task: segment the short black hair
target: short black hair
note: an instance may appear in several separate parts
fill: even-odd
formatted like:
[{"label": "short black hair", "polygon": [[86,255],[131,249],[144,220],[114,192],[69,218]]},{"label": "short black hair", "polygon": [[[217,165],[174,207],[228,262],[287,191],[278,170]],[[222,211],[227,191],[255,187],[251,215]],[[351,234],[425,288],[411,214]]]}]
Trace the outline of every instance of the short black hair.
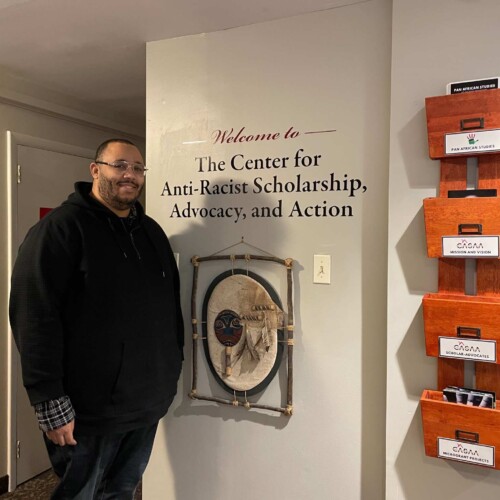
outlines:
[{"label": "short black hair", "polygon": [[130,145],[135,147],[138,149],[136,145],[131,141],[127,139],[117,138],[113,138],[107,140],[98,146],[96,152],[94,161],[97,161],[101,159],[103,154],[107,148],[109,144],[114,143],[121,143]]}]

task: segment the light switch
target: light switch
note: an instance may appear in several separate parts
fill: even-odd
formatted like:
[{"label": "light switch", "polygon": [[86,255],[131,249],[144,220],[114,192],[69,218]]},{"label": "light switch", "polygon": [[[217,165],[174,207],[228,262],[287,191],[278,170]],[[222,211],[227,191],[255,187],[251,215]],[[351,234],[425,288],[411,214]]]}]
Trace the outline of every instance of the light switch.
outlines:
[{"label": "light switch", "polygon": [[179,260],[180,254],[176,252],[174,252],[174,256],[178,269],[179,267]]},{"label": "light switch", "polygon": [[324,284],[330,284],[331,280],[331,255],[314,255],[313,278],[313,283]]}]

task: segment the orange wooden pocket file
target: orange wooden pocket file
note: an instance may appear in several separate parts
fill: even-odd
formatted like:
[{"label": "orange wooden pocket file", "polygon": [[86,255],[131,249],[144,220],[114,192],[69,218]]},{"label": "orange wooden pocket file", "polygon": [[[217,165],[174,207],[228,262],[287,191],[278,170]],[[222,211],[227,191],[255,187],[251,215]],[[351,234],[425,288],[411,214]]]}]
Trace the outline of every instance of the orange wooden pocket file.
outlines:
[{"label": "orange wooden pocket file", "polygon": [[[426,98],[427,121],[430,157],[440,159],[440,180],[437,196],[423,200],[427,251],[429,257],[438,259],[438,290],[423,297],[424,329],[427,355],[438,357],[437,390],[424,390],[420,402],[426,455],[497,469],[496,451],[500,444],[500,410],[476,405],[475,395],[482,391],[500,394],[500,243],[500,95],[500,89]],[[473,363],[475,379],[471,404],[463,404],[462,389],[465,384],[465,361]]]}]

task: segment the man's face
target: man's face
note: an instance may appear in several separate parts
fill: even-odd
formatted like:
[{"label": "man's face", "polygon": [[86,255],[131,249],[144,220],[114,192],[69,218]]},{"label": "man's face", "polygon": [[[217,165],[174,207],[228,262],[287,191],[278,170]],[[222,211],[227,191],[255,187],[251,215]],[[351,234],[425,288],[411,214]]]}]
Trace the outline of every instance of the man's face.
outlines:
[{"label": "man's face", "polygon": [[[144,176],[139,174],[134,173],[133,169],[129,167],[125,172],[120,173],[112,166],[100,164],[98,165],[92,164],[96,166],[92,171],[94,178],[97,182],[97,187],[98,193],[104,202],[112,208],[119,211],[124,210],[128,210],[135,202],[138,198],[142,190],[144,183]],[[137,148],[131,145],[117,142],[109,144],[99,160],[109,163],[124,160],[132,164],[137,163],[144,164],[143,158]]]}]

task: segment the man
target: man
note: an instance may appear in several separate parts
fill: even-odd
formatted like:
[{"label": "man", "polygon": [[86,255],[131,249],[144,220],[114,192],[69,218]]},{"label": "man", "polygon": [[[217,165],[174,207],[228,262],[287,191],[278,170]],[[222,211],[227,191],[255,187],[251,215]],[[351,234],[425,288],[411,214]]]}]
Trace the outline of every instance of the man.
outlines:
[{"label": "man", "polygon": [[53,494],[52,499],[131,499],[149,459],[158,421],[167,411],[175,394],[183,357],[183,324],[180,306],[178,272],[168,240],[159,225],[144,213],[138,199],[144,184],[145,166],[140,152],[130,140],[112,139],[100,145],[90,166],[93,183],[79,182],[75,184],[75,192],[60,206],[50,212],[30,230],[20,249],[13,273],[10,306],[10,317],[15,339],[21,355],[24,384],[39,421],[53,467],[61,481]]}]

